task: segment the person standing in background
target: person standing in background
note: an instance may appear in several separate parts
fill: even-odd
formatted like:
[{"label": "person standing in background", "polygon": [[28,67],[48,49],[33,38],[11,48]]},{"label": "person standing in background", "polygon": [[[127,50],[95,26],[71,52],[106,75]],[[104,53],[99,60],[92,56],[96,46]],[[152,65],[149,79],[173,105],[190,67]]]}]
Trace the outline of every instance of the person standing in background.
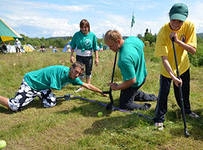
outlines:
[{"label": "person standing in background", "polygon": [[[97,42],[97,38],[95,34],[94,33],[90,31],[90,26],[89,22],[85,19],[82,19],[80,22],[80,31],[79,31],[74,34],[70,44],[71,48],[70,62],[72,63],[76,61],[83,63],[84,65],[85,63],[85,71],[86,83],[91,83],[91,78],[93,63],[93,51],[95,54],[95,62],[96,66],[98,65],[99,61],[98,50],[99,50]],[[78,92],[82,90],[84,88],[80,87],[76,92]],[[75,59],[74,54],[74,50],[76,53],[76,60]],[[81,77],[82,80],[84,77],[84,73]]]},{"label": "person standing in background", "polygon": [[18,38],[17,40],[16,38],[15,43],[16,53],[19,54],[17,53],[21,53],[21,43]]}]

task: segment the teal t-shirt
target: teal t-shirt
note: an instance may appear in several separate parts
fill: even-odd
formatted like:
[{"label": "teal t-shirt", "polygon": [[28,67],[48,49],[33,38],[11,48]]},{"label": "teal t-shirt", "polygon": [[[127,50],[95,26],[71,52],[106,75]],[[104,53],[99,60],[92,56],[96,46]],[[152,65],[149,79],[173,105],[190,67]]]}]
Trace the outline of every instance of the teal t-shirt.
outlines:
[{"label": "teal t-shirt", "polygon": [[96,35],[92,32],[90,32],[86,35],[84,34],[80,31],[79,31],[75,33],[71,41],[70,45],[72,49],[76,49],[75,48],[79,49],[83,51],[88,50],[99,50],[98,47]]},{"label": "teal t-shirt", "polygon": [[120,68],[123,79],[125,81],[135,78],[136,78],[136,82],[131,86],[134,87],[139,87],[144,81],[147,75],[146,65],[144,55],[144,50],[143,52],[144,46],[144,44],[139,38],[131,36],[126,39],[125,39],[124,43],[120,49],[119,52],[118,63],[118,67]]},{"label": "teal t-shirt", "polygon": [[54,89],[58,90],[62,89],[65,85],[69,84],[78,85],[83,85],[83,82],[81,81],[79,77],[74,79],[69,78],[69,76],[70,68],[62,65],[54,65],[56,66],[52,66],[46,67],[35,71],[27,72],[29,73],[25,74],[24,79],[31,88],[38,91],[40,90],[49,89]]}]

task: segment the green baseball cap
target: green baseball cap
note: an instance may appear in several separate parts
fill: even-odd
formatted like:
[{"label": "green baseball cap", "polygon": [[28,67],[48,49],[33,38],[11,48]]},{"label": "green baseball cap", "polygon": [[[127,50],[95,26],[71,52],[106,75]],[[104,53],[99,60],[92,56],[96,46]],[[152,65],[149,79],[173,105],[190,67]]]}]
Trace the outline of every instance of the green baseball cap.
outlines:
[{"label": "green baseball cap", "polygon": [[182,3],[178,3],[174,4],[171,8],[169,13],[170,19],[171,20],[176,20],[185,21],[188,15],[188,9],[187,5],[186,5]]}]

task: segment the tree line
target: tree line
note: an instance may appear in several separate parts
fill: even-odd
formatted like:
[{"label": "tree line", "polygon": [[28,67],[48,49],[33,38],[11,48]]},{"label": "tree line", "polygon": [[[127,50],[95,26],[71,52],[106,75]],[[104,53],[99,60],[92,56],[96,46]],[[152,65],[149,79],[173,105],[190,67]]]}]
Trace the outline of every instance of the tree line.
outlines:
[{"label": "tree line", "polygon": [[[22,34],[20,35],[24,38],[21,41],[22,44],[30,44],[36,48],[41,48],[39,47],[43,45],[47,48],[51,46],[59,48],[63,48],[72,38],[72,36],[63,37],[59,37],[43,38],[30,38]],[[190,55],[189,53],[189,57],[192,64],[196,66],[203,66],[203,50],[202,52],[203,46],[203,38],[201,35],[203,34],[197,34],[197,41],[198,45],[196,54],[194,55]],[[152,34],[150,30],[147,28],[145,31],[144,35],[138,34],[137,37],[138,37],[143,41],[146,46],[149,46],[154,47],[156,40],[157,35],[156,34]],[[98,45],[102,45],[105,46],[104,41],[103,43],[103,38],[98,38]]]}]

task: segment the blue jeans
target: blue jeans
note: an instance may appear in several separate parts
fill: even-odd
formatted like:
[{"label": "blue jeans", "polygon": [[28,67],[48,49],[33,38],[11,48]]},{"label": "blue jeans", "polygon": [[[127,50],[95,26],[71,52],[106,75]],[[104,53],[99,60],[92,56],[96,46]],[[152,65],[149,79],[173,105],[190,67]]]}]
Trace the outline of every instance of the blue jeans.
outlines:
[{"label": "blue jeans", "polygon": [[[160,75],[160,86],[158,98],[156,107],[155,111],[155,115],[154,122],[163,122],[165,121],[164,116],[166,114],[167,110],[167,105],[168,97],[170,89],[172,79],[170,78],[165,77],[162,75]],[[181,78],[183,83],[182,85],[182,89],[184,104],[185,113],[187,114],[191,113],[190,103],[189,99],[190,91],[190,71],[189,69],[179,77]],[[181,108],[181,101],[180,96],[179,89],[174,83],[173,85],[174,93],[176,100],[176,101],[180,108]]]}]

